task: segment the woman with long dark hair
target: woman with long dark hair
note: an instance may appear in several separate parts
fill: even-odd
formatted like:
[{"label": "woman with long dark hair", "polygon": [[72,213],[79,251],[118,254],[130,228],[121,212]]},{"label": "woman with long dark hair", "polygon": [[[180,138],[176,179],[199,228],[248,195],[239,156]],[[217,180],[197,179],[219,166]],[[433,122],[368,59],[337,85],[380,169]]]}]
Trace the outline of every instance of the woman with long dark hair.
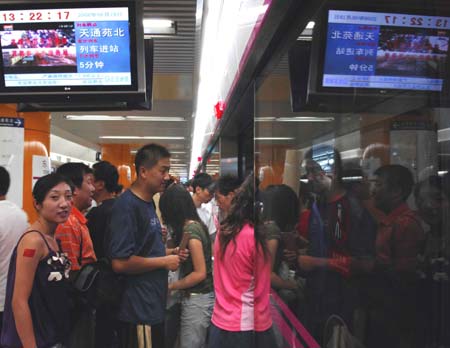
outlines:
[{"label": "woman with long dark hair", "polygon": [[160,199],[159,205],[164,223],[173,230],[176,245],[180,244],[184,234],[189,236],[187,246],[190,256],[180,267],[180,279],[169,284],[169,291],[182,290],[181,312],[180,348],[200,348],[205,346],[207,332],[210,322],[214,300],[212,273],[212,255],[211,240],[207,228],[200,219],[190,194],[182,185],[173,184],[166,189]]},{"label": "woman with long dark hair", "polygon": [[274,347],[276,343],[271,328],[272,324],[269,301],[271,262],[262,228],[255,228],[256,222],[254,193],[254,178],[252,174],[244,182],[238,190],[232,204],[231,210],[222,224],[214,246],[214,286],[216,297],[209,340],[209,348],[223,348],[227,347],[240,348],[257,348]]},{"label": "woman with long dark hair", "polygon": [[294,230],[298,222],[299,210],[299,201],[295,192],[288,186],[284,185],[269,185],[262,193],[262,199],[264,206],[264,210],[262,216],[267,235],[268,244],[268,248],[272,258],[271,286],[276,290],[284,301],[291,305],[298,298],[298,286],[296,281],[290,275],[288,263],[283,258],[283,249],[287,249],[295,255],[297,243],[296,236]]},{"label": "woman with long dark hair", "polygon": [[36,183],[33,190],[34,206],[38,214],[38,218],[22,236],[12,254],[8,275],[3,326],[0,346],[7,348],[35,348],[62,347],[70,329],[68,299],[65,282],[69,275],[70,263],[66,254],[62,253],[55,237],[56,227],[68,219],[72,205],[72,189],[68,180],[59,174],[49,174],[39,179]]}]

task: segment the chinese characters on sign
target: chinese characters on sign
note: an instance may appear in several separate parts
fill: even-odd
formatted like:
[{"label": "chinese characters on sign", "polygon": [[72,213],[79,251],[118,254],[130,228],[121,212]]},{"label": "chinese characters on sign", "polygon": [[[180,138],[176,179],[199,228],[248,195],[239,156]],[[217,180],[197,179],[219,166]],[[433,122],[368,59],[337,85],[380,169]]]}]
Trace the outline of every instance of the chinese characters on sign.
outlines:
[{"label": "chinese characters on sign", "polygon": [[[108,65],[112,65],[117,66],[117,61],[123,61],[123,54],[129,50],[129,37],[126,25],[128,23],[118,22],[76,22],[75,27],[77,46],[77,57],[79,60],[78,64],[79,72],[84,72],[89,71],[98,72],[108,70]],[[123,67],[128,69],[123,71],[130,71],[129,60],[124,62],[129,64]]]}]

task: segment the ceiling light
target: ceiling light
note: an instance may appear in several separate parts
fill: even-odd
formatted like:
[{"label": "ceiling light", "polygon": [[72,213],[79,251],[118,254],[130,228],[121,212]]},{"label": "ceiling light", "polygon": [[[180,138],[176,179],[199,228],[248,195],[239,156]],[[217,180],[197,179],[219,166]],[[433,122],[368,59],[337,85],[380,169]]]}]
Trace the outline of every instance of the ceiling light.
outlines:
[{"label": "ceiling light", "polygon": [[180,122],[185,121],[185,117],[171,116],[120,116],[98,115],[67,115],[64,117],[68,120],[81,121],[138,121],[161,122]]},{"label": "ceiling light", "polygon": [[148,121],[167,122],[180,122],[185,121],[185,118],[183,117],[162,116],[126,116],[126,119],[132,121]]},{"label": "ceiling light", "polygon": [[64,117],[68,120],[73,120],[94,121],[121,121],[125,120],[125,116],[119,116],[99,115],[67,115]]},{"label": "ceiling light", "polygon": [[298,40],[312,40],[312,36],[314,25],[315,27],[315,22],[311,21],[310,20],[305,28],[298,38]]},{"label": "ceiling light", "polygon": [[275,120],[278,122],[330,122],[334,121],[334,117],[314,117],[301,116],[297,117],[280,117]]},{"label": "ceiling light", "polygon": [[120,139],[139,140],[183,140],[186,138],[182,136],[101,136],[98,138],[103,139]]},{"label": "ceiling light", "polygon": [[276,117],[255,117],[255,121],[258,122],[272,122],[276,120]]},{"label": "ceiling light", "polygon": [[257,141],[276,141],[289,140],[293,140],[296,138],[290,137],[259,137],[254,139]]},{"label": "ceiling light", "polygon": [[144,35],[152,36],[155,35],[176,35],[177,31],[177,26],[176,22],[171,20],[165,19],[144,19],[143,21],[144,31]]},{"label": "ceiling light", "polygon": [[437,133],[438,142],[450,141],[450,128],[445,128],[443,129],[439,129]]},{"label": "ceiling light", "polygon": [[[172,154],[184,154],[187,152],[183,151],[172,151],[169,149],[168,149],[171,155]],[[138,150],[136,148],[135,150],[131,150],[130,153],[132,154],[136,154]]]},{"label": "ceiling light", "polygon": [[330,122],[334,121],[334,117],[325,117],[303,116],[298,116],[296,117],[259,117],[255,118],[256,123],[257,122]]}]

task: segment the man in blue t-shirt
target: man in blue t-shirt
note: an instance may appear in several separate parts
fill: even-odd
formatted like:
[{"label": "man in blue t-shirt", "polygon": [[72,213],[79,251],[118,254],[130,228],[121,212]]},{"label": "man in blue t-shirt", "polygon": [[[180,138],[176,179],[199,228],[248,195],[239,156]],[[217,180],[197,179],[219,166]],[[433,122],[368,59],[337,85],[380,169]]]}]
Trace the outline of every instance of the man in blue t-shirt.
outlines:
[{"label": "man in blue t-shirt", "polygon": [[110,226],[109,255],[112,261],[113,271],[126,275],[126,287],[119,307],[118,318],[120,322],[120,348],[150,347],[157,348],[164,347],[164,320],[167,289],[168,270],[176,270],[179,266],[181,255],[172,255],[174,250],[166,250],[162,239],[161,226],[156,213],[152,197],[158,192],[162,192],[169,177],[170,161],[170,153],[166,148],[155,144],[149,144],[142,147],[136,154],[135,163],[137,178],[130,188],[117,198],[112,210]]}]

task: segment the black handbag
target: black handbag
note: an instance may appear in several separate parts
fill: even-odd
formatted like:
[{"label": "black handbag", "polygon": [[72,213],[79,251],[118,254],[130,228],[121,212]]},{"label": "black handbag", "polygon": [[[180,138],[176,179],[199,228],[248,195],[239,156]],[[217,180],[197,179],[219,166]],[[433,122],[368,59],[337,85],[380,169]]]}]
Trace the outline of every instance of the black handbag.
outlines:
[{"label": "black handbag", "polygon": [[[113,271],[111,261],[107,258],[102,258],[96,262],[88,264],[82,266],[73,279],[72,285],[81,301],[96,308],[104,306],[114,309],[119,306],[126,286],[126,275],[120,274]],[[152,248],[152,239],[148,238],[141,250],[136,256],[146,257]],[[81,264],[82,248],[82,239],[80,242],[80,253],[79,264]]]},{"label": "black handbag", "polygon": [[84,265],[76,275],[73,281],[73,286],[82,300],[84,302],[96,308],[103,306],[116,307],[120,304],[123,293],[125,289],[125,276],[114,272],[109,259],[103,258],[94,263]]}]

